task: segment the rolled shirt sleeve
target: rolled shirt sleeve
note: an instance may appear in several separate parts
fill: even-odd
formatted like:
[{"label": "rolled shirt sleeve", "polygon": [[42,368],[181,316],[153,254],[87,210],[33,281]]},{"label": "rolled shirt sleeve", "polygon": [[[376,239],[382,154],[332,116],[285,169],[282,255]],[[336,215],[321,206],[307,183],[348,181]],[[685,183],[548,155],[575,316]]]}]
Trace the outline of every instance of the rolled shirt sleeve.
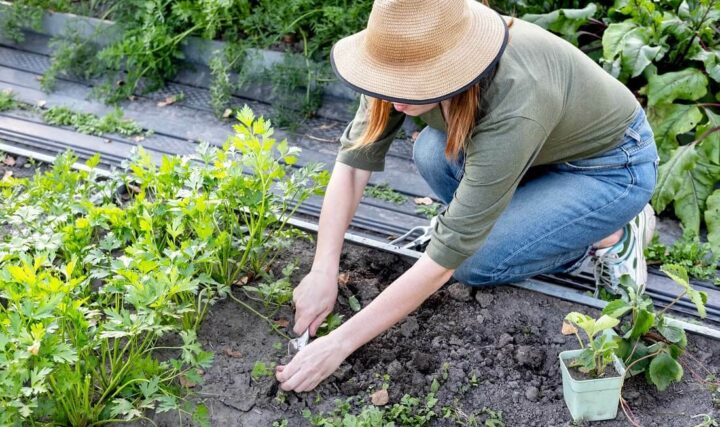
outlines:
[{"label": "rolled shirt sleeve", "polygon": [[481,247],[497,219],[508,205],[522,177],[527,171],[540,151],[547,137],[547,131],[537,122],[531,118],[515,116],[499,120],[494,120],[486,126],[478,127],[472,135],[465,153],[464,175],[446,211],[440,216],[432,232],[432,238],[426,251],[429,257],[447,269],[455,269]]},{"label": "rolled shirt sleeve", "polygon": [[404,113],[391,109],[387,125],[378,139],[371,144],[362,148],[350,150],[351,146],[359,140],[368,125],[368,99],[365,95],[361,95],[359,107],[353,120],[347,125],[340,138],[341,147],[335,160],[355,168],[372,171],[383,171],[385,164],[385,156],[391,144],[402,125],[405,117]]}]

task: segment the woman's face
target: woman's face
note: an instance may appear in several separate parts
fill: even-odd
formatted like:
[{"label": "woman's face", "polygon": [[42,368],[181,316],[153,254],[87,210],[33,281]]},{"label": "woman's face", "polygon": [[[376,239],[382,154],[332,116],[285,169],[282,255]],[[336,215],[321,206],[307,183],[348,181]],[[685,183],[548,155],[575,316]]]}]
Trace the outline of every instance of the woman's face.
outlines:
[{"label": "woman's face", "polygon": [[427,112],[431,110],[436,107],[438,103],[418,105],[405,104],[392,102],[393,106],[397,111],[402,112],[410,116],[418,116]]}]

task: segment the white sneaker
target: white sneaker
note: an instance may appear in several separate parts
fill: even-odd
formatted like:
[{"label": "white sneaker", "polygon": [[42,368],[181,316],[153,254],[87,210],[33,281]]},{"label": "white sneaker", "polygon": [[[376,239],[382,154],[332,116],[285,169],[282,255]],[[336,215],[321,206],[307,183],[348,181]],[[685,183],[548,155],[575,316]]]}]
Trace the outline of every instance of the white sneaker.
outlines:
[{"label": "white sneaker", "polygon": [[644,249],[651,241],[655,226],[655,216],[652,207],[647,203],[642,212],[625,225],[623,236],[619,242],[608,248],[597,249],[592,257],[594,264],[593,271],[596,282],[595,296],[598,295],[600,286],[604,287],[612,294],[621,296],[624,300],[628,299],[627,291],[619,279],[624,275],[628,275],[635,285],[635,290],[638,295],[644,292],[647,281],[647,266],[644,254]]}]

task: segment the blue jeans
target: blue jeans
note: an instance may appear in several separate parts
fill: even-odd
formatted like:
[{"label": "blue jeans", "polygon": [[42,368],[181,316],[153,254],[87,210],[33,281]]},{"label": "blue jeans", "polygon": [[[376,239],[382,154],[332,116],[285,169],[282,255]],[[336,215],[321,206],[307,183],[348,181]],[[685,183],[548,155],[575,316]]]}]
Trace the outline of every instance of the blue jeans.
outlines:
[{"label": "blue jeans", "polygon": [[[639,103],[633,119],[617,147],[588,159],[532,167],[521,181],[508,206],[498,219],[483,245],[454,272],[455,279],[471,287],[520,281],[538,274],[569,272],[578,269],[589,255],[592,245],[620,229],[639,213],[649,201],[655,187],[659,160],[653,132]],[[463,175],[463,155],[454,162],[448,161],[444,155],[447,137],[446,133],[427,126],[419,135],[414,145],[413,158],[420,173],[441,201],[450,203]]]}]

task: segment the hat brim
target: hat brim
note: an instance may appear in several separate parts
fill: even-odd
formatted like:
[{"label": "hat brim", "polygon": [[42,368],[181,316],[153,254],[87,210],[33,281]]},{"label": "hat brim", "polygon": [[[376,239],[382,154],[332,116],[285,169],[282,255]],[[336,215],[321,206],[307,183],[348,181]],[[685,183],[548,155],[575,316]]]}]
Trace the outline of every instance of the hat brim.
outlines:
[{"label": "hat brim", "polygon": [[364,46],[367,29],[339,40],[332,48],[330,57],[333,70],[340,80],[355,90],[366,95],[390,101],[411,104],[428,104],[450,98],[464,91],[484,78],[494,67],[501,57],[508,42],[509,32],[505,21],[499,13],[480,3],[470,0],[469,5],[473,18],[469,29],[458,42],[455,47],[432,59],[421,63],[404,64],[400,63],[389,65],[378,62],[368,55]]}]

